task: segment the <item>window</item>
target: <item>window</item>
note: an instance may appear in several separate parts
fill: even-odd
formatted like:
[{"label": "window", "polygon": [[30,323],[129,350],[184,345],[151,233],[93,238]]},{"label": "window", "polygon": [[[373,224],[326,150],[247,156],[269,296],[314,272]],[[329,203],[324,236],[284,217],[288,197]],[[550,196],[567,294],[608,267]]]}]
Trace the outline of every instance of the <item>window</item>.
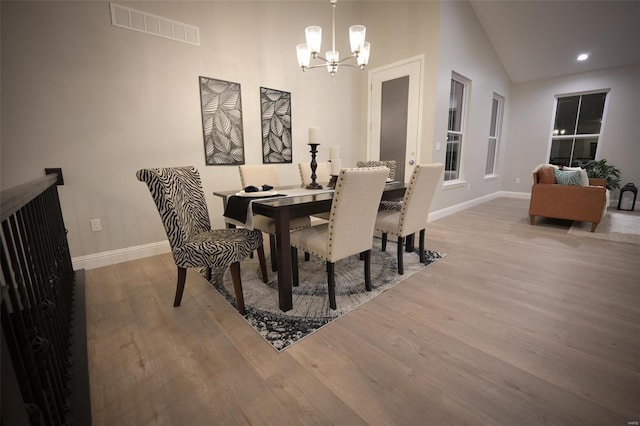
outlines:
[{"label": "window", "polygon": [[595,159],[598,144],[602,126],[607,92],[600,92],[557,97],[555,117],[549,160],[551,164],[570,167],[582,166],[587,162]]},{"label": "window", "polygon": [[461,163],[464,120],[465,92],[466,84],[461,77],[454,75],[451,80],[450,101],[448,119],[448,126],[446,151],[444,180],[447,181],[460,179],[460,167]]},{"label": "window", "polygon": [[486,164],[485,175],[495,175],[496,161],[498,151],[500,132],[502,117],[503,101],[502,97],[494,93],[492,103],[491,117],[488,142],[487,160]]}]

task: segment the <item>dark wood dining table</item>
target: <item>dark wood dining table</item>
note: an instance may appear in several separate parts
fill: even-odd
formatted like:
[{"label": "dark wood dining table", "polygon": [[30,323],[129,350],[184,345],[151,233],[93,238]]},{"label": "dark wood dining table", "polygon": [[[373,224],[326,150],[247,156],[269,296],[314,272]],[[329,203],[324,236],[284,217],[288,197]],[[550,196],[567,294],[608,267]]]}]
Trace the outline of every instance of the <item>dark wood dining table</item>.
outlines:
[{"label": "dark wood dining table", "polygon": [[[254,214],[258,214],[272,218],[275,222],[278,281],[279,307],[284,313],[292,308],[292,273],[290,249],[289,223],[291,219],[330,211],[333,198],[333,192],[322,192],[322,193],[288,197],[278,197],[253,200],[252,209]],[[405,182],[392,182],[385,185],[381,200],[392,200],[402,198],[406,189]],[[213,194],[222,198],[225,206],[228,197],[234,195],[238,191],[221,191]],[[286,189],[300,188],[300,185],[276,188],[280,192],[286,193]]]}]

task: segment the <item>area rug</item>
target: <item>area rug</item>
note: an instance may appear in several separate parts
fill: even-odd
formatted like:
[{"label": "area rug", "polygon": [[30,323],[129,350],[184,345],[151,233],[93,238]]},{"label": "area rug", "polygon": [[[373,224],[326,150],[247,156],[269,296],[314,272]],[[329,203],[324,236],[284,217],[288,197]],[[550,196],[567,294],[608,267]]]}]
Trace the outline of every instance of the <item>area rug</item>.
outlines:
[{"label": "area rug", "polygon": [[[426,251],[426,264],[421,264],[417,253],[404,253],[404,275],[397,275],[396,243],[389,241],[386,253],[380,250],[380,240],[375,238],[372,251],[371,266],[372,292],[365,291],[364,278],[364,262],[359,260],[359,256],[353,256],[335,263],[335,273],[337,310],[330,310],[327,291],[325,263],[312,256],[309,261],[304,261],[301,254],[299,262],[299,273],[300,285],[293,288],[293,309],[285,313],[279,310],[278,303],[277,274],[270,271],[268,284],[261,282],[257,257],[247,259],[241,263],[241,274],[246,313],[243,318],[276,350],[281,351],[335,320],[423,269],[432,263],[442,258],[443,254],[433,251]],[[228,269],[213,271],[210,283],[235,309],[235,299],[230,273]]]},{"label": "area rug", "polygon": [[609,210],[600,223],[594,233],[590,232],[591,227],[591,223],[587,222],[574,222],[567,234],[571,235],[613,241],[640,245],[640,212],[632,212],[613,210]]}]

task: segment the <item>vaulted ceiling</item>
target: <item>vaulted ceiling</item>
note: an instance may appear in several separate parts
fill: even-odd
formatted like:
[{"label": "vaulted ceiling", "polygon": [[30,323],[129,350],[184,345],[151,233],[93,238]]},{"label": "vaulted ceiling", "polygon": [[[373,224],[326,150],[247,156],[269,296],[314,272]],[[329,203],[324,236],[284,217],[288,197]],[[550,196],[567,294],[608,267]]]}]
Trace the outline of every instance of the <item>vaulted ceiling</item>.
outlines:
[{"label": "vaulted ceiling", "polygon": [[[500,1],[478,0],[471,4],[512,81],[516,83],[584,72],[631,64],[640,63],[640,1]],[[575,60],[580,53],[589,53],[589,59],[583,62]]]}]

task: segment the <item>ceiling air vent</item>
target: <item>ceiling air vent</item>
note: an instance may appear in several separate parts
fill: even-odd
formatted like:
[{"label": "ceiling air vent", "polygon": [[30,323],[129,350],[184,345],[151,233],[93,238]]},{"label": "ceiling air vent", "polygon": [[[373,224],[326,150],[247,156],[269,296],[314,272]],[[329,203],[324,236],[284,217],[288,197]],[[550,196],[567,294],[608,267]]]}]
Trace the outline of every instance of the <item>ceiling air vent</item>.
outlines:
[{"label": "ceiling air vent", "polygon": [[111,21],[113,26],[124,28],[177,41],[199,46],[200,45],[199,32],[199,28],[194,26],[169,19],[145,12],[140,11],[120,5],[114,3],[110,3],[111,15]]}]

